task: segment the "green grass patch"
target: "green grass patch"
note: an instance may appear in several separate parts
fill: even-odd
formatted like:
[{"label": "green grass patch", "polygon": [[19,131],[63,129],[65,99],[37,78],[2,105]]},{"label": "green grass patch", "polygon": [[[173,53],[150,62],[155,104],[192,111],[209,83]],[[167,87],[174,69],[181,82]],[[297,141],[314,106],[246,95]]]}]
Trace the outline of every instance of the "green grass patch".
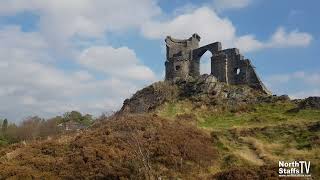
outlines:
[{"label": "green grass patch", "polygon": [[295,105],[291,103],[275,103],[273,104],[261,104],[253,106],[248,106],[249,112],[238,112],[232,113],[229,111],[224,111],[217,113],[208,113],[203,117],[203,121],[199,123],[200,127],[210,128],[217,129],[222,129],[236,127],[240,127],[257,126],[264,125],[262,126],[280,124],[286,122],[292,122],[297,121],[301,122],[313,120],[319,120],[320,116],[320,110],[302,110],[297,113],[287,113],[287,111],[295,107]]},{"label": "green grass patch", "polygon": [[176,116],[178,114],[177,109],[177,104],[173,102],[169,102],[171,103],[166,103],[164,106],[158,113],[160,116],[168,118],[172,118]]},{"label": "green grass patch", "polygon": [[245,116],[238,116],[233,113],[227,112],[220,114],[217,113],[209,115],[203,118],[205,120],[202,122],[200,122],[200,126],[203,127],[213,127],[217,129],[223,128],[227,128],[235,126],[240,126],[245,124],[249,121],[248,120]]},{"label": "green grass patch", "polygon": [[241,107],[228,110],[214,109],[214,107],[210,107],[202,108],[201,106],[195,107],[192,102],[188,101],[179,101],[177,102],[168,102],[158,109],[157,114],[162,117],[169,118],[174,118],[178,115],[185,114],[194,114],[198,121],[200,127],[204,128],[215,129],[227,129],[235,127],[248,127],[261,126],[274,125],[284,123],[292,123],[299,122],[312,121],[319,120],[320,116],[320,110],[302,110],[298,112],[292,113],[288,113],[288,110],[295,108],[297,106],[293,103],[287,102],[283,103],[283,102],[265,104],[251,105]]},{"label": "green grass patch", "polygon": [[293,118],[303,119],[310,120],[320,120],[320,110],[304,109],[306,110],[300,110],[299,112],[295,113],[286,113],[287,116]]},{"label": "green grass patch", "polygon": [[0,147],[1,147],[9,145],[9,141],[2,136],[0,134]]},{"label": "green grass patch", "polygon": [[178,115],[184,114],[188,114],[193,113],[192,110],[192,105],[190,102],[186,101],[180,101],[178,102],[168,102],[163,105],[163,106],[158,109],[157,114],[162,117],[169,118],[174,118]]}]

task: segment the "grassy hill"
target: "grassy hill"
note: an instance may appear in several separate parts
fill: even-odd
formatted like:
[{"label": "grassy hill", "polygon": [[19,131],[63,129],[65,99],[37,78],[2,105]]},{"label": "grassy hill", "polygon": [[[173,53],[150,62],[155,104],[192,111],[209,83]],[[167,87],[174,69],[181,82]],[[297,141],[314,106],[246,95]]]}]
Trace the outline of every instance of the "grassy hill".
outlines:
[{"label": "grassy hill", "polygon": [[210,83],[206,78],[199,81],[194,81],[188,84],[184,82],[174,85],[166,83],[156,83],[138,92],[130,99],[125,101],[124,106],[119,113],[95,123],[88,129],[69,134],[63,134],[43,140],[35,140],[14,144],[0,149],[0,179],[106,179],[221,179],[232,180],[255,179],[279,179],[277,172],[278,161],[304,160],[311,161],[311,168],[312,178],[320,179],[320,108],[312,108],[315,101],[301,101],[292,101],[284,96],[269,96],[244,86],[228,86],[224,84]]},{"label": "grassy hill", "polygon": [[279,160],[309,160],[313,163],[312,170],[312,174],[316,179],[320,177],[320,110],[306,109],[295,112],[290,112],[290,110],[297,107],[296,103],[289,101],[280,101],[272,103],[264,103],[260,104],[243,106],[236,109],[226,110],[214,110],[207,107],[194,108],[192,102],[187,101],[168,103],[162,106],[157,112],[158,115],[164,117],[172,119],[188,119],[194,122],[198,128],[210,133],[214,141],[213,145],[217,148],[220,155],[220,162],[213,167],[213,172],[218,172],[229,169],[233,167],[254,167],[267,165],[276,167]]}]

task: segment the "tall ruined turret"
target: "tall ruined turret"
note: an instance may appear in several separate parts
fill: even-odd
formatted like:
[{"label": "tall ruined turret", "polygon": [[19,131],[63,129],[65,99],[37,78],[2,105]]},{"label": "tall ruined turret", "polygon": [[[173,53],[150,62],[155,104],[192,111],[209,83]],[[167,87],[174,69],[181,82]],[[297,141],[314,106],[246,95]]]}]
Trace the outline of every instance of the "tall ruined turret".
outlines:
[{"label": "tall ruined turret", "polygon": [[246,59],[240,54],[239,50],[235,48],[222,50],[221,42],[217,42],[200,47],[199,48],[200,36],[197,34],[193,34],[189,39],[181,40],[173,38],[169,36],[165,39],[167,50],[167,59],[165,63],[166,74],[165,75],[165,80],[169,81],[177,79],[182,79],[197,78],[200,74],[200,60],[203,54],[208,51],[212,52],[211,63],[211,75],[215,76],[219,82],[222,82],[233,85],[248,85],[256,89],[259,89],[268,94],[271,94],[264,85],[258,76],[253,65],[252,65],[250,60]]},{"label": "tall ruined turret", "polygon": [[165,41],[166,42],[167,54],[167,60],[165,63],[166,71],[166,75],[165,79],[168,80],[172,80],[176,78],[180,78],[185,79],[189,77],[192,72],[193,66],[192,61],[193,57],[192,56],[192,52],[193,50],[198,48],[199,46],[200,36],[196,34],[194,34],[188,39],[184,40],[180,40],[172,38],[168,36]]}]

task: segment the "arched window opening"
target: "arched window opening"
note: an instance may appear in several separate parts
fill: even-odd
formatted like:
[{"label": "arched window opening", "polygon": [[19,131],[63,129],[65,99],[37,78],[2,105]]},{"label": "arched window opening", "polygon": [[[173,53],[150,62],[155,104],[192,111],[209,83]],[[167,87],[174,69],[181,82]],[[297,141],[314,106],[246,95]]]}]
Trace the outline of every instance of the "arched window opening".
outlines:
[{"label": "arched window opening", "polygon": [[211,61],[212,53],[210,51],[206,51],[206,53],[205,53],[201,56],[200,63],[200,74],[211,74]]},{"label": "arched window opening", "polygon": [[239,75],[241,72],[240,68],[235,68],[234,71],[236,75]]}]

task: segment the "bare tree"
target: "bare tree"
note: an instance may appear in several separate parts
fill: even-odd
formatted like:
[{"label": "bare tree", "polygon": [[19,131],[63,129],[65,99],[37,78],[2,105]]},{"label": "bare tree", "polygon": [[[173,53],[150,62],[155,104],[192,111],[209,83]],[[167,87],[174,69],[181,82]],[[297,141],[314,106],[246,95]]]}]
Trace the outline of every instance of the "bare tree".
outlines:
[{"label": "bare tree", "polygon": [[142,143],[137,132],[133,132],[135,131],[131,128],[130,128],[129,124],[125,120],[126,125],[129,129],[129,136],[131,137],[129,141],[125,142],[129,145],[130,148],[133,152],[135,156],[141,163],[143,167],[142,170],[143,168],[144,175],[146,179],[155,179],[155,178],[152,172],[153,172],[152,165],[151,166],[150,152]]}]

